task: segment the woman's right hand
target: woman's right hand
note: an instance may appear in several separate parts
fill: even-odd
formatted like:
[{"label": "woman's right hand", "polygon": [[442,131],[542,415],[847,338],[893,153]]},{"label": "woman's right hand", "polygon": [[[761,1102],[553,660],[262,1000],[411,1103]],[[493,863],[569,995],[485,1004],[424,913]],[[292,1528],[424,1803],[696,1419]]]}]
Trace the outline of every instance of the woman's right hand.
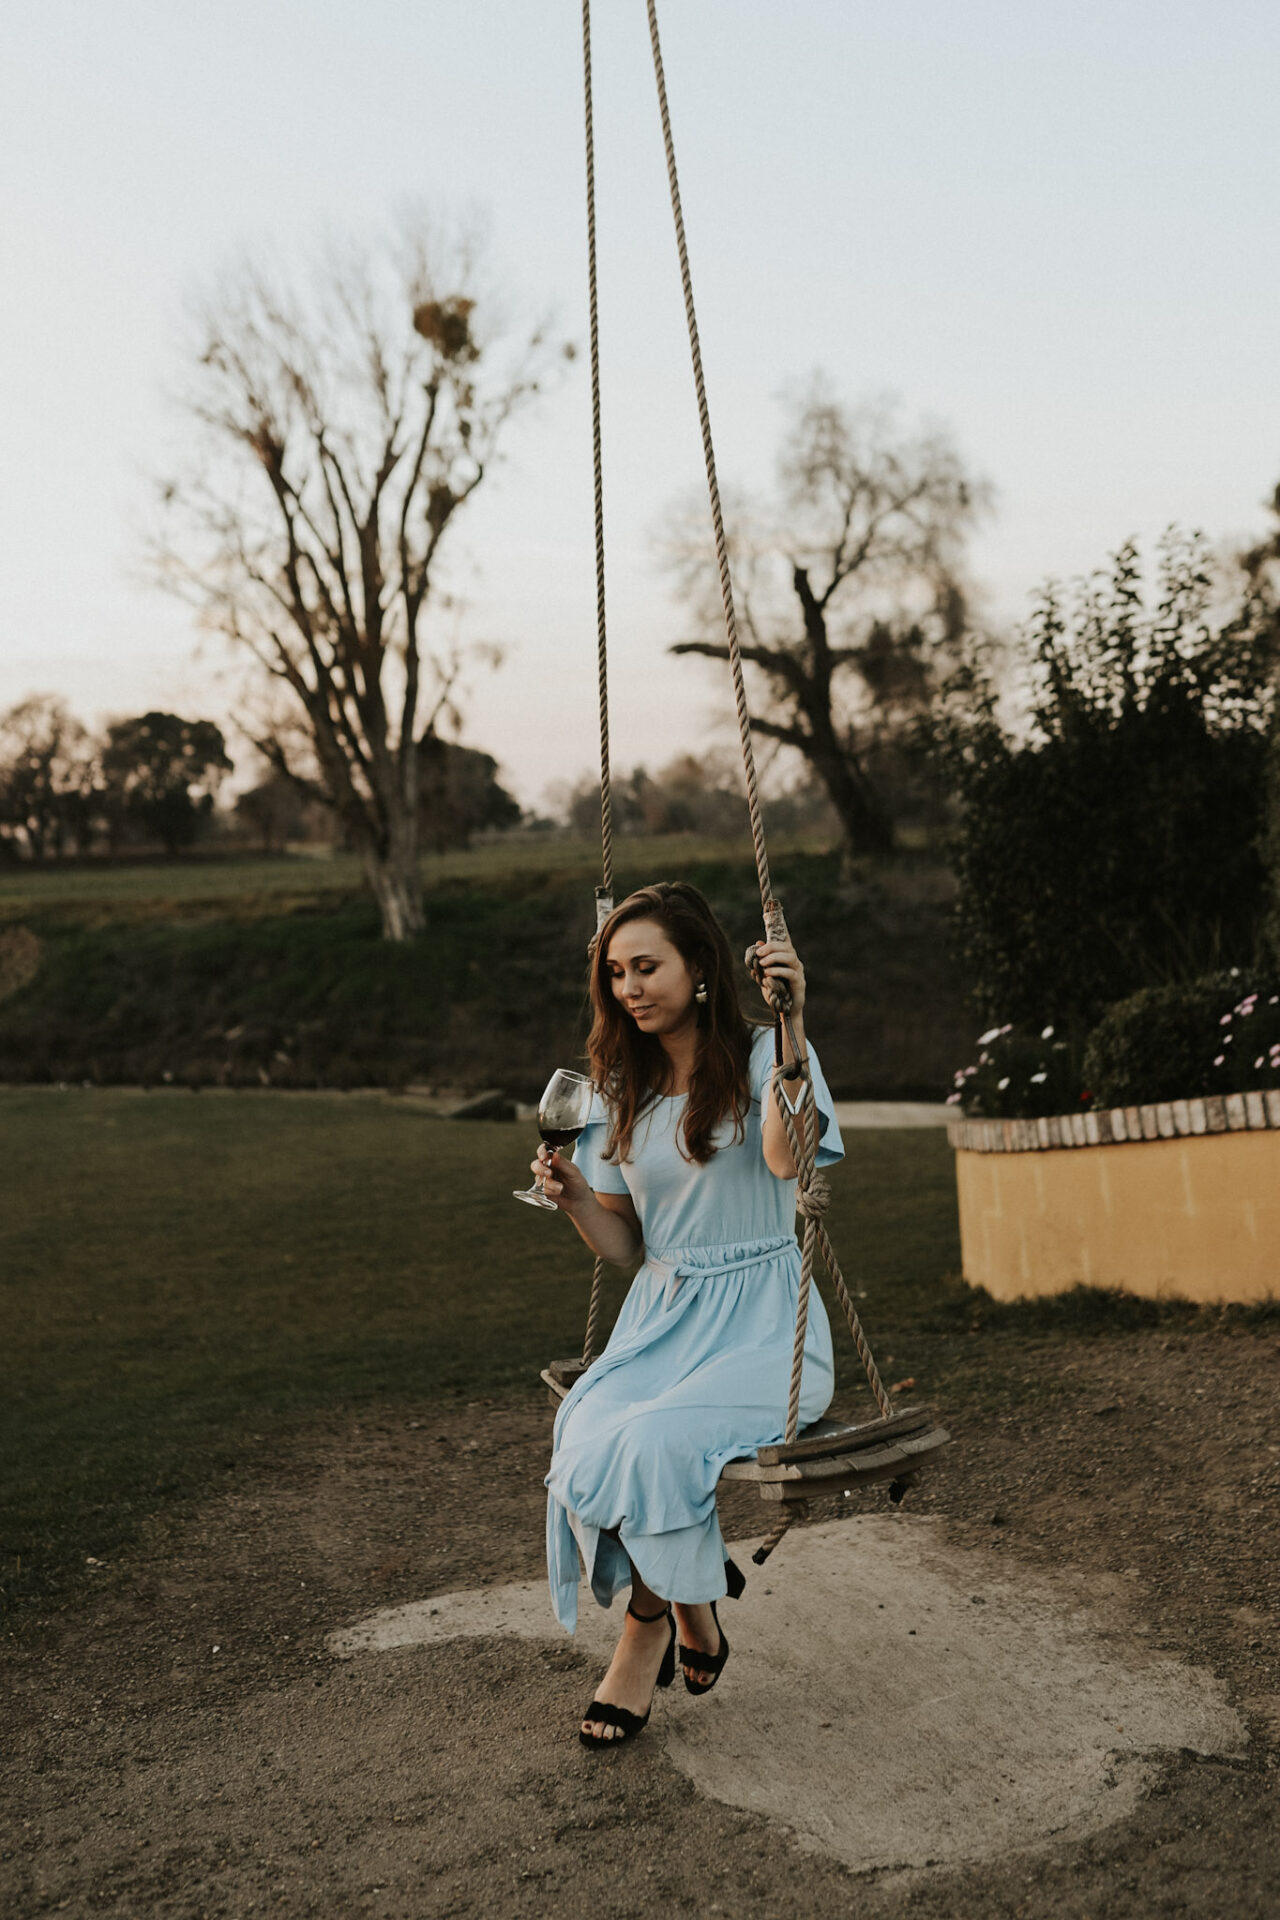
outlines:
[{"label": "woman's right hand", "polygon": [[531,1170],[540,1180],[543,1192],[560,1210],[571,1213],[592,1195],[592,1190],[584,1175],[571,1160],[565,1160],[557,1149],[553,1154],[543,1142],[531,1164]]}]

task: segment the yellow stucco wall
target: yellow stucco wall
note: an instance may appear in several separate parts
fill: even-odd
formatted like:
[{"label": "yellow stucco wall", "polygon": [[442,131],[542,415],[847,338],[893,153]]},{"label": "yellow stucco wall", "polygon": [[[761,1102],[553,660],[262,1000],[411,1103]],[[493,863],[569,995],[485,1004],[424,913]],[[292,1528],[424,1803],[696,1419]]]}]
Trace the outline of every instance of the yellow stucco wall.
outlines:
[{"label": "yellow stucco wall", "polygon": [[1054,1294],[1080,1284],[1125,1290],[1144,1297],[1178,1297],[1203,1302],[1257,1302],[1280,1294],[1280,1129],[1054,1150],[982,1153],[960,1150],[956,1156],[964,1276],[1001,1300]]}]

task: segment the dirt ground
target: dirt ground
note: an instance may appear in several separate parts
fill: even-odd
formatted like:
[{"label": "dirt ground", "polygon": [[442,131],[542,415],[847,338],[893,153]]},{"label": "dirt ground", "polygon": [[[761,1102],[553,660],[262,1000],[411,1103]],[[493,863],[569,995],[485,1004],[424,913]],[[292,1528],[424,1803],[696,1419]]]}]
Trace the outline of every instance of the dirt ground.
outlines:
[{"label": "dirt ground", "polygon": [[[567,1641],[472,1640],[339,1662],[324,1647],[327,1633],[386,1604],[539,1574],[549,1410],[537,1399],[452,1410],[400,1407],[320,1428],[183,1519],[157,1529],[125,1563],[92,1570],[85,1596],[4,1645],[6,1762],[0,1775],[0,1913],[182,1917],[260,1914],[418,1916],[736,1915],[743,1919],[1112,1920],[1180,1914],[1274,1920],[1280,1905],[1280,1335],[1256,1332],[1025,1342],[1020,1409],[954,1422],[955,1444],[915,1501],[1001,1572],[1065,1568],[1129,1599],[1136,1634],[1220,1676],[1253,1736],[1241,1760],[1174,1755],[1136,1813],[1098,1835],[958,1872],[883,1883],[796,1847],[785,1830],[697,1796],[654,1741],[601,1757],[577,1746],[576,1717],[598,1674]],[[729,1535],[760,1530],[754,1495],[735,1491],[723,1509]],[[829,1792],[854,1796],[871,1751],[850,1753]],[[1057,1383],[1051,1416],[1037,1411],[1037,1378]]]}]

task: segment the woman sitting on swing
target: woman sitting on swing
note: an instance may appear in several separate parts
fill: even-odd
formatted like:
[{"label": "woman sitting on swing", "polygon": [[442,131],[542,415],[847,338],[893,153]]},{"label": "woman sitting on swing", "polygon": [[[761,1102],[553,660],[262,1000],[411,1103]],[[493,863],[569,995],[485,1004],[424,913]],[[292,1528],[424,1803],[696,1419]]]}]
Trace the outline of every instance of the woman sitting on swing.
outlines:
[{"label": "woman sitting on swing", "polygon": [[[592,1251],[619,1265],[644,1255],[607,1346],[564,1399],[556,1418],[548,1504],[548,1566],[556,1615],[570,1633],[576,1626],[580,1552],[595,1599],[604,1606],[631,1588],[618,1650],[580,1726],[583,1744],[600,1748],[636,1734],[647,1721],[655,1687],[672,1683],[678,1653],[688,1691],[702,1694],[714,1685],[730,1651],[717,1617],[716,1600],[741,1588],[741,1576],[726,1555],[716,1510],[716,1486],[724,1464],[783,1437],[801,1263],[794,1232],[796,1167],[772,1092],[773,1032],[750,1024],[740,1012],[728,939],[702,895],[691,884],[663,883],[633,892],[606,919],[594,948],[590,982],[594,1019],[587,1050],[597,1095],[573,1162],[541,1146],[533,1170]],[[822,1417],[832,1396],[833,1374],[830,1326],[815,1289],[810,1304],[800,1400],[801,1426]],[[757,946],[762,990],[789,988],[796,1044],[803,1049],[804,971],[787,939]],[[817,1165],[828,1165],[844,1155],[830,1095],[811,1048],[808,1057],[820,1125]]]}]

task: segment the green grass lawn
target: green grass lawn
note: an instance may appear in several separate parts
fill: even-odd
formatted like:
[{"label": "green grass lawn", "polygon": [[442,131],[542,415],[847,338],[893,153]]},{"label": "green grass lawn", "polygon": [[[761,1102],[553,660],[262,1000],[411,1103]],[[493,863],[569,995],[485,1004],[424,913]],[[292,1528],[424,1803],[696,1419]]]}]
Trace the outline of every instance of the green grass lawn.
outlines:
[{"label": "green grass lawn", "polygon": [[[36,1598],[61,1588],[89,1556],[111,1560],[152,1511],[199,1493],[228,1469],[269,1457],[276,1441],[310,1413],[362,1403],[539,1393],[538,1368],[580,1347],[591,1262],[566,1222],[517,1206],[507,1194],[523,1183],[537,1136],[527,1127],[439,1122],[407,1108],[357,1097],[7,1088],[0,1097],[7,1202],[0,1225],[5,1338],[0,1406],[0,1567],[9,1596]],[[914,1363],[911,1336],[940,1300],[942,1276],[958,1264],[950,1156],[940,1135],[918,1132],[854,1135],[850,1162],[836,1171],[832,1228],[852,1285],[866,1284],[872,1334],[904,1370]]]},{"label": "green grass lawn", "polygon": [[[235,1472],[256,1469],[308,1418],[372,1403],[420,1408],[432,1398],[540,1398],[539,1368],[580,1348],[591,1262],[567,1223],[513,1203],[537,1139],[531,1127],[441,1122],[393,1101],[356,1096],[21,1088],[0,1090],[5,1202],[0,1217],[0,1592],[23,1609],[73,1590],[88,1556],[109,1561],[126,1549],[150,1515],[173,1511]],[[910,1376],[951,1425],[1055,1391],[1052,1369],[1026,1370],[1027,1348],[1088,1331],[1103,1336],[1160,1321],[1216,1326],[1221,1315],[1082,1291],[1064,1300],[1002,1308],[961,1285],[952,1159],[941,1131],[851,1131],[846,1162],[832,1170],[831,1233],[888,1380]],[[871,1409],[835,1308],[839,1400]],[[1276,1319],[1271,1308],[1233,1311],[1244,1322]],[[615,1304],[627,1281],[619,1272],[610,1289]]]}]

